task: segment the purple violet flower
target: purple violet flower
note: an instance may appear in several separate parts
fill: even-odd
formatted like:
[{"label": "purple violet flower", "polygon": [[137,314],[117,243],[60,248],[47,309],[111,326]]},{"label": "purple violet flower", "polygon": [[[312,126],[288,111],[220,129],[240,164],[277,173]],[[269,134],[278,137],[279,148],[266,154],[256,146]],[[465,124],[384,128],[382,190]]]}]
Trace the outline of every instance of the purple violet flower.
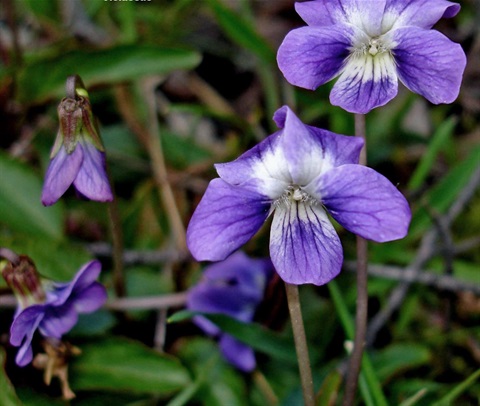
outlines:
[{"label": "purple violet flower", "polygon": [[60,125],[56,140],[51,153],[51,160],[46,174],[42,192],[42,203],[46,206],[52,205],[64,194],[71,184],[83,196],[91,200],[103,202],[114,200],[106,170],[105,153],[94,119],[88,97],[79,96],[75,99],[65,98],[61,101],[58,110]]},{"label": "purple violet flower", "polygon": [[[273,267],[271,261],[267,259],[252,259],[242,252],[236,252],[223,261],[209,266],[204,271],[202,280],[189,291],[187,299],[187,309],[194,311],[225,314],[244,322],[252,321],[256,308],[263,298],[268,279],[273,272]],[[194,321],[206,334],[219,337],[219,343],[221,351],[226,360],[239,369],[245,372],[250,372],[255,368],[256,363],[253,349],[226,333],[222,333],[218,327],[206,318],[201,316],[195,316]]]},{"label": "purple violet flower", "polygon": [[431,27],[442,17],[449,18],[454,16],[460,11],[460,5],[444,0],[315,0],[295,4],[296,11],[308,25],[289,32],[278,50],[277,60],[280,69],[291,84],[313,90],[339,75],[330,95],[330,102],[352,113],[366,113],[375,107],[382,106],[396,96],[398,89],[398,79],[410,90],[423,96],[434,104],[451,103],[457,98],[466,62],[466,57],[460,45],[453,42]]},{"label": "purple violet flower", "polygon": [[10,343],[15,346],[20,347],[16,357],[17,365],[24,366],[31,362],[33,355],[31,343],[34,334],[37,329],[45,337],[59,339],[66,333],[72,329],[77,322],[79,313],[90,313],[95,311],[103,305],[107,298],[106,290],[97,280],[101,270],[101,263],[95,260],[84,265],[77,273],[72,281],[68,283],[60,283],[48,281],[41,282],[32,262],[29,267],[10,267],[2,272],[6,281],[18,297],[19,303],[10,331]]},{"label": "purple violet flower", "polygon": [[361,138],[344,136],[303,124],[288,107],[284,106],[275,113],[274,120],[280,129],[234,161],[215,165],[220,178],[212,180],[192,217],[187,230],[187,244],[193,256],[198,260],[218,261],[223,259],[251,239],[260,228],[269,215],[273,214],[270,236],[270,254],[274,267],[285,282],[295,284],[310,283],[320,285],[327,283],[340,272],[343,260],[342,249],[339,238],[327,215],[327,211],[346,229],[365,238],[378,242],[390,241],[402,238],[406,235],[411,217],[409,206],[402,194],[384,177],[372,169],[358,164],[359,154],[364,142]]}]

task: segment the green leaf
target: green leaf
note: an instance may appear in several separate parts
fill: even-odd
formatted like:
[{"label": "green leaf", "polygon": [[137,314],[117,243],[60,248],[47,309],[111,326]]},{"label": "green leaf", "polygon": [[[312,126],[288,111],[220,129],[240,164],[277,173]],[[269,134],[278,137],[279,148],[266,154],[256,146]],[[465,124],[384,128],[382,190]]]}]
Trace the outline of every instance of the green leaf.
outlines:
[{"label": "green leaf", "polygon": [[316,397],[316,406],[328,406],[336,404],[337,399],[340,388],[342,381],[342,375],[336,370],[331,371],[324,380]]},{"label": "green leaf", "polygon": [[[65,402],[60,399],[56,399],[43,393],[36,392],[32,387],[19,386],[17,389],[18,396],[20,399],[23,405],[28,406],[65,406]],[[55,377],[52,381],[53,385],[58,384],[58,382]]]},{"label": "green leaf", "polygon": [[190,165],[204,161],[211,157],[211,153],[197,145],[192,137],[183,138],[177,135],[166,131],[162,132],[161,139],[165,158],[168,164],[179,169],[183,169]]},{"label": "green leaf", "polygon": [[24,233],[28,235],[37,237],[58,240],[62,239],[63,229],[63,212],[61,202],[49,207],[44,207],[40,201],[42,188],[42,183],[40,179],[31,168],[13,159],[0,151],[0,172],[1,176],[0,185],[0,222],[6,225],[12,230]]},{"label": "green leaf", "polygon": [[2,366],[0,370],[0,404],[3,406],[20,406],[21,404],[20,400],[19,400],[11,383],[7,376],[3,367],[5,362],[5,354],[4,349],[0,346],[0,365]]},{"label": "green leaf", "polygon": [[444,148],[453,133],[457,120],[453,118],[450,118],[442,123],[435,132],[425,153],[422,157],[409,182],[408,187],[413,190],[417,189],[422,185],[429,173],[436,160],[438,154],[442,148]]},{"label": "green leaf", "polygon": [[428,363],[431,358],[431,354],[427,347],[417,344],[409,343],[411,344],[394,344],[376,353],[372,357],[372,362],[378,377],[383,381],[387,380],[396,374]]},{"label": "green leaf", "polygon": [[275,53],[270,45],[255,30],[251,23],[244,18],[240,14],[236,13],[229,8],[224,6],[221,1],[215,0],[209,0],[209,5],[213,11],[218,22],[227,35],[236,43],[242,47],[246,48],[265,62],[270,63],[275,63]]},{"label": "green leaf", "polygon": [[473,383],[480,378],[480,369],[471,375],[465,380],[453,389],[445,396],[437,402],[436,402],[431,406],[446,406],[453,405],[456,398],[468,389]]},{"label": "green leaf", "polygon": [[416,393],[402,402],[399,406],[413,406],[427,394],[428,390],[424,388],[425,389],[421,389]]},{"label": "green leaf", "polygon": [[30,257],[34,262],[40,274],[45,277],[53,280],[62,282],[71,280],[80,267],[93,258],[88,254],[83,247],[64,241],[54,241],[47,239],[38,238],[37,236],[23,235],[17,234],[14,238],[10,238],[0,235],[0,246],[5,246],[19,254],[24,254]]},{"label": "green leaf", "polygon": [[[426,204],[434,210],[440,213],[444,213],[455,200],[458,195],[468,182],[471,176],[478,167],[480,160],[480,146],[476,146],[471,152],[463,161],[458,164],[429,191],[426,196]],[[421,208],[413,215],[409,234],[412,236],[420,232],[430,225],[431,221],[431,217],[425,209]]]},{"label": "green leaf", "polygon": [[[194,404],[200,404],[206,406],[247,406],[245,383],[241,375],[229,364],[225,361],[221,355],[217,344],[208,339],[199,337],[183,341],[178,354],[194,373],[196,377],[194,383],[188,390],[181,393],[182,397],[178,396],[167,406],[176,406]],[[193,401],[188,402],[192,397],[198,402]]]},{"label": "green leaf", "polygon": [[59,3],[52,1],[25,0],[22,0],[22,7],[24,7],[30,11],[40,20],[46,20],[58,23],[58,11]]},{"label": "green leaf", "polygon": [[274,358],[288,362],[297,363],[295,349],[292,342],[267,329],[256,323],[244,323],[223,314],[214,314],[185,311],[179,311],[169,318],[169,322],[177,322],[189,319],[196,315],[201,315],[207,318],[219,327],[223,331],[229,334],[258,351],[269,355]]},{"label": "green leaf", "polygon": [[179,391],[190,383],[190,378],[188,372],[176,359],[154,351],[136,342],[125,339],[111,338],[101,341],[96,341],[82,347],[82,354],[72,363],[72,386],[74,391],[87,390],[128,391],[134,393],[146,393],[165,396],[173,394]]},{"label": "green leaf", "polygon": [[[362,369],[359,380],[360,390],[366,404],[372,404],[372,403],[378,406],[387,406],[388,404],[377,376],[376,372],[373,367],[370,359],[367,353],[364,353],[362,361]],[[354,341],[354,323],[344,299],[338,286],[335,281],[331,281],[328,285],[329,291],[335,306],[337,314],[339,317],[346,336],[350,340]]]},{"label": "green leaf", "polygon": [[77,50],[51,58],[37,60],[30,63],[19,73],[19,97],[21,101],[28,103],[39,103],[51,97],[63,97],[66,78],[70,75],[75,73],[79,75],[88,87],[100,84],[110,84],[137,79],[145,75],[164,74],[181,69],[190,69],[196,66],[200,61],[200,55],[194,51],[179,49],[173,49],[144,45],[127,45],[103,50]]}]

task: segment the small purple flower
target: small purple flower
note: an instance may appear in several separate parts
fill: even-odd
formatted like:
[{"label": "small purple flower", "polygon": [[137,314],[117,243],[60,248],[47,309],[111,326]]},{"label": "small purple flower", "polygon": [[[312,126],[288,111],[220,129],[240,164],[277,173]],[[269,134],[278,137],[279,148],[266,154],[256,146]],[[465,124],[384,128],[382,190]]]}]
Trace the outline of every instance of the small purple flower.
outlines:
[{"label": "small purple flower", "polygon": [[75,99],[67,98],[63,99],[58,108],[60,126],[55,143],[52,150],[50,163],[45,178],[42,194],[42,203],[46,206],[52,205],[64,194],[71,184],[83,196],[91,200],[103,202],[114,200],[106,172],[105,151],[95,124],[88,97],[79,96]]},{"label": "small purple flower", "polygon": [[279,48],[277,58],[279,67],[288,81],[294,85],[313,90],[339,75],[330,95],[331,103],[353,113],[366,113],[374,108],[385,104],[397,95],[399,79],[410,90],[423,96],[434,104],[451,103],[457,98],[466,62],[466,57],[460,45],[452,42],[441,33],[430,28],[442,17],[449,18],[455,16],[461,8],[458,4],[443,0],[316,0],[295,4],[295,10],[309,26],[291,30]]},{"label": "small purple flower", "polygon": [[[77,321],[79,313],[90,313],[95,311],[103,305],[107,298],[105,288],[96,280],[101,270],[101,265],[99,261],[94,260],[83,266],[77,273],[72,281],[68,283],[59,283],[47,281],[41,284],[35,271],[25,274],[9,275],[3,274],[6,280],[17,295],[28,299],[28,306],[24,300],[19,300],[19,306],[16,312],[10,331],[10,343],[15,346],[20,347],[16,357],[16,363],[20,366],[24,366],[31,362],[33,354],[31,344],[34,333],[38,329],[43,336],[58,339],[73,328]],[[35,296],[29,295],[32,287]]]},{"label": "small purple flower", "polygon": [[[251,259],[242,252],[236,252],[224,261],[211,265],[205,269],[202,280],[188,292],[187,304],[188,310],[210,313],[217,313],[229,315],[240,321],[247,322],[252,321],[256,309],[263,297],[268,278],[273,272],[273,267],[269,259]],[[218,327],[203,316],[195,316],[194,321],[206,334],[219,337],[219,343],[221,351],[226,360],[239,369],[245,372],[251,372],[256,366],[254,351],[249,347],[228,334],[222,333]]]},{"label": "small purple flower", "polygon": [[198,260],[221,261],[253,237],[271,213],[273,216],[270,237],[270,254],[274,267],[285,282],[295,284],[312,283],[320,286],[333,279],[340,271],[344,259],[339,238],[327,215],[327,211],[346,229],[367,239],[382,242],[403,238],[407,232],[411,216],[408,203],[399,191],[384,177],[372,169],[357,164],[363,143],[360,138],[344,136],[303,124],[288,107],[284,106],[275,112],[274,119],[280,129],[233,162],[215,165],[220,178],[212,180],[192,217],[187,230],[187,244],[193,256]]}]

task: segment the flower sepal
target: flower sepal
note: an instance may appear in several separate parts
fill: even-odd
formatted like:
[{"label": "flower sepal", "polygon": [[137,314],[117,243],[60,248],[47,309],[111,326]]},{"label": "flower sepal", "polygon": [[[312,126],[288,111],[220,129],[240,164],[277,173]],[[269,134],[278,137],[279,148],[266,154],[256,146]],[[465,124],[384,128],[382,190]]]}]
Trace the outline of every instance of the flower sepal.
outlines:
[{"label": "flower sepal", "polygon": [[20,308],[22,309],[35,304],[43,304],[46,300],[46,294],[39,274],[32,260],[27,255],[19,255],[14,262],[10,261],[6,262],[1,271],[2,275],[10,289],[12,290],[17,299]]}]

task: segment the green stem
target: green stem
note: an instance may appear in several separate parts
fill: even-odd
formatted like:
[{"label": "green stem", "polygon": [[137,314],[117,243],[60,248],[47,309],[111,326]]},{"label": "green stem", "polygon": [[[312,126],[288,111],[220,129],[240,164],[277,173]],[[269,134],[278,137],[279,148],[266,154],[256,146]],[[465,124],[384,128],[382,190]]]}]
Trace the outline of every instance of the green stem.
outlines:
[{"label": "green stem", "polygon": [[287,298],[295,344],[300,374],[302,389],[304,398],[305,406],[315,406],[315,398],[312,375],[304,326],[299,298],[298,286],[296,285],[285,283]]},{"label": "green stem", "polygon": [[[367,241],[361,237],[357,236],[357,292],[356,311],[355,332],[354,347],[350,359],[346,383],[343,405],[348,406],[353,405],[358,384],[358,380],[360,372],[367,328],[368,304],[368,286],[367,288],[368,272],[367,268],[368,260],[368,250]],[[361,151],[359,163],[366,166],[367,158],[367,153],[365,123],[365,116],[360,114],[355,114],[355,135],[364,140],[364,146]]]}]

